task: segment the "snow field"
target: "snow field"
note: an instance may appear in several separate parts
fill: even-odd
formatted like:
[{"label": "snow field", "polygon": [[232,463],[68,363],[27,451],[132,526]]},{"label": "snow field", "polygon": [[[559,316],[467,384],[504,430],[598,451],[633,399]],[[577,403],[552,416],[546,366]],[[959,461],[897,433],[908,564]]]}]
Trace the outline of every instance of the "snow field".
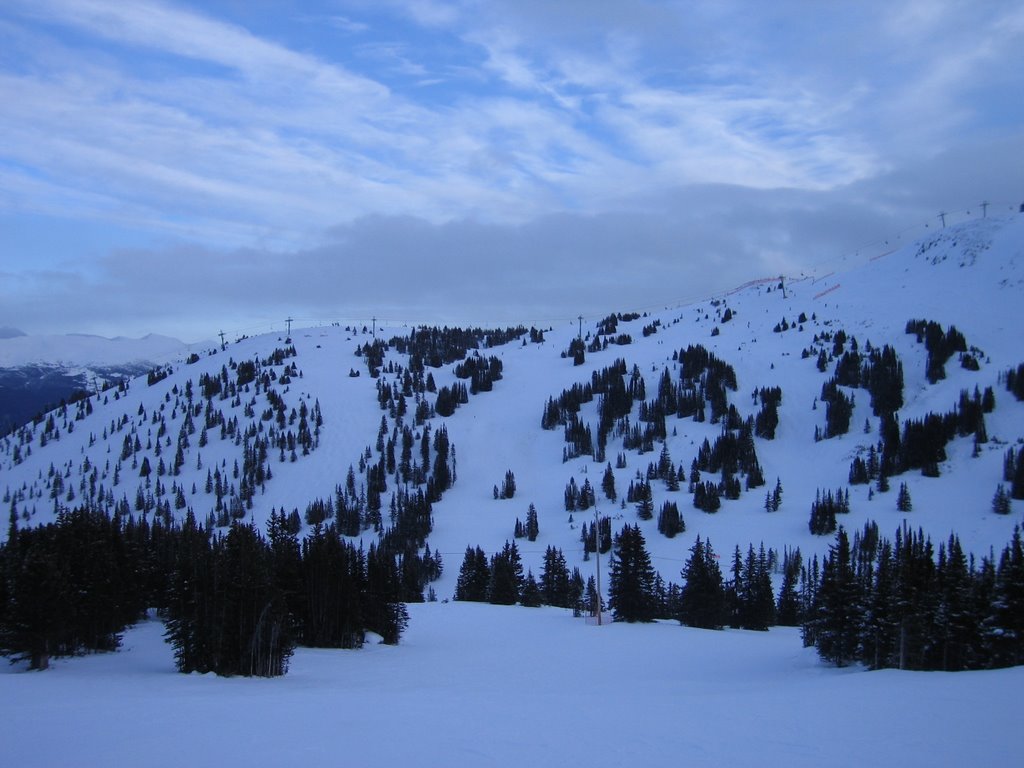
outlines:
[{"label": "snow field", "polygon": [[411,625],[400,646],[368,645],[360,651],[297,649],[288,675],[273,680],[177,674],[159,622],[147,621],[128,631],[119,653],[55,661],[52,671],[39,675],[5,667],[0,673],[0,722],[4,722],[3,763],[20,768],[117,765],[147,767],[363,765],[482,766],[713,766],[1009,765],[1015,763],[1016,706],[1024,669],[946,674],[838,670],[820,664],[813,649],[802,649],[797,630],[709,632],[675,624],[590,626],[563,610],[438,603],[410,605]]}]

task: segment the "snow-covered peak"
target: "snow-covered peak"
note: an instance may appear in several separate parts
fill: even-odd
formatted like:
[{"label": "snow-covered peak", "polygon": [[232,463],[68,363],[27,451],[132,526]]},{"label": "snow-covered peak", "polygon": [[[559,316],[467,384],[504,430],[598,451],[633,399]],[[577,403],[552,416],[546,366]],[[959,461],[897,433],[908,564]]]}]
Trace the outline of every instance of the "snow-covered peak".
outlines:
[{"label": "snow-covered peak", "polygon": [[185,357],[194,349],[201,350],[214,344],[191,345],[171,337],[152,334],[136,339],[122,337],[110,338],[85,334],[43,335],[23,335],[5,337],[0,333],[0,367],[14,367],[31,364],[48,364],[72,367],[110,366],[142,362],[152,364],[157,364]]}]

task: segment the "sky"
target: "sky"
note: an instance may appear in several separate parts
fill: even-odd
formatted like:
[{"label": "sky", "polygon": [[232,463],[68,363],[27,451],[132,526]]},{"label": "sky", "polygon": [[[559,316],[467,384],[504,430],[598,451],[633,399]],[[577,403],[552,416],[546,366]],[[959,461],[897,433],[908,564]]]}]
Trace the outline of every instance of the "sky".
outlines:
[{"label": "sky", "polygon": [[575,318],[680,305],[764,276],[822,273],[881,252],[948,219],[1008,214],[1024,203],[1024,7],[1017,1],[887,0],[883,2],[744,1],[460,0],[209,0],[205,2],[90,0],[3,0],[0,14],[0,323],[29,333],[168,334],[189,341],[281,329],[287,317],[309,324],[367,322],[552,326]]}]

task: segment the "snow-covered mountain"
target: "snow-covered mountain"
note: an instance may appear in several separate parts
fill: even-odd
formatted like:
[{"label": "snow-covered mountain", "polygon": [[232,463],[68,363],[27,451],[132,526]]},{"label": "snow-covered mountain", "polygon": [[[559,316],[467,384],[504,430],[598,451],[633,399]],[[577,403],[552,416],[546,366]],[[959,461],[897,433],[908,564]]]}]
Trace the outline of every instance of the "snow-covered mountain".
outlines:
[{"label": "snow-covered mountain", "polygon": [[192,352],[212,348],[213,344],[186,344],[174,338],[152,334],[136,339],[122,337],[112,338],[82,334],[48,335],[29,335],[15,328],[2,328],[0,332],[0,433],[19,426],[42,411],[72,397],[76,392],[95,391],[106,385],[142,375],[155,367],[175,361],[182,361]]},{"label": "snow-covered mountain", "polygon": [[[375,466],[384,467],[386,490],[380,495],[385,528],[394,491],[428,479],[431,459],[420,460],[424,429],[448,431],[456,481],[433,506],[432,550],[442,553],[446,567],[436,592],[450,598],[466,546],[498,551],[534,504],[540,529],[535,542],[519,541],[525,567],[539,573],[545,547],[560,546],[571,566],[583,564],[581,525],[592,522],[595,510],[566,511],[566,487],[591,483],[600,515],[612,517],[612,530],[639,521],[657,568],[666,580],[677,580],[694,537],[710,538],[723,558],[738,544],[823,552],[832,538],[809,533],[809,512],[818,492],[848,490],[850,512],[839,521],[851,531],[874,519],[885,536],[906,523],[942,541],[956,531],[966,550],[984,554],[1005,544],[1020,519],[1020,501],[1004,516],[993,513],[993,495],[1003,479],[1006,452],[1024,442],[1024,408],[1003,385],[1001,376],[1024,361],[1016,315],[1024,294],[1024,216],[971,221],[825,275],[759,281],[699,303],[641,314],[594,318],[520,336],[500,345],[492,333],[457,358],[497,359],[502,374],[490,390],[473,394],[448,417],[430,415],[441,389],[473,383],[456,375],[456,364],[425,356],[422,373],[409,342],[416,329],[321,327],[244,339],[191,362],[167,365],[166,376],[150,383],[144,377],[56,412],[0,441],[0,491],[27,525],[52,520],[57,505],[72,506],[100,497],[138,509],[164,505],[176,517],[190,507],[200,520],[236,515],[263,522],[274,508],[305,514],[310,503],[347,496],[355,506],[364,502]],[[546,403],[622,359],[628,381],[643,377],[646,401],[655,399],[665,370],[673,383],[681,379],[680,352],[697,344],[733,368],[738,386],[726,396],[743,420],[762,409],[754,390],[782,388],[775,439],[753,439],[766,484],[725,500],[713,515],[696,509],[686,481],[677,492],[652,479],[654,516],[666,501],[677,502],[686,531],[670,539],[658,533],[656,520],[638,521],[635,505],[621,500],[661,457],[662,442],[626,449],[620,429],[611,431],[601,461],[588,454],[565,460],[565,428],[541,429]],[[850,485],[851,462],[868,458],[881,439],[867,388],[839,387],[854,402],[849,432],[825,439],[827,409],[821,393],[846,351],[888,347],[897,353],[905,379],[898,423],[956,411],[963,391],[994,394],[994,408],[984,415],[987,443],[968,435],[950,440],[936,478],[915,469],[893,476],[889,493],[876,492],[877,483]],[[688,477],[705,439],[712,445],[723,431],[707,405],[704,420],[667,416],[665,450]],[[906,326],[911,320],[936,322],[945,333],[954,325],[967,344],[944,364],[945,378],[930,384],[926,371],[930,352]],[[403,425],[413,432],[412,462],[429,466],[406,479],[386,460],[390,440],[400,466]],[[580,406],[579,419],[597,439],[600,395]],[[246,456],[265,438],[269,444],[255,483]],[[589,350],[580,366],[566,353],[581,330]],[[610,502],[602,492],[603,473],[611,463],[618,499]],[[516,486],[513,499],[493,498],[511,470]],[[913,511],[897,512],[896,489],[906,483]],[[783,490],[779,510],[765,511],[777,481]],[[628,426],[644,428],[639,402],[632,403]],[[303,451],[302,428],[312,432]],[[24,336],[3,343],[31,344]],[[166,355],[182,351],[169,341]],[[377,537],[363,526],[364,541]]]},{"label": "snow-covered mountain", "polygon": [[[611,517],[612,531],[637,522],[663,579],[675,582],[696,536],[713,541],[725,570],[733,546],[758,545],[821,554],[835,539],[809,532],[810,507],[822,492],[849,493],[849,512],[838,516],[849,531],[874,519],[885,537],[905,523],[941,542],[955,530],[966,549],[984,557],[1004,546],[1021,520],[1020,500],[1003,516],[992,509],[1011,450],[1018,465],[1024,442],[1024,405],[1006,388],[1006,373],[1024,362],[1015,316],[1024,293],[1024,216],[974,221],[824,275],[766,279],[692,305],[510,332],[324,327],[253,338],[191,356],[61,409],[0,439],[0,494],[21,527],[51,521],[57,509],[91,502],[141,515],[183,516],[187,509],[216,525],[237,516],[263,523],[275,508],[311,520],[329,511],[367,545],[377,539],[374,499],[380,498],[380,527],[391,525],[392,500],[417,487],[435,495],[428,546],[444,558],[445,572],[433,586],[440,599],[451,597],[466,546],[497,552],[534,506],[540,531],[518,542],[525,566],[538,575],[548,545],[589,575],[579,534],[596,512],[566,509],[566,487],[593,485],[598,515]],[[502,766],[692,762],[706,764],[860,765],[866,746],[881,764],[1013,762],[1015,703],[1024,668],[927,674],[889,669],[862,675],[822,664],[795,627],[711,632],[666,622],[593,628],[567,611],[439,602],[410,605],[411,623],[400,647],[369,644],[359,651],[298,647],[288,677],[248,681],[178,674],[160,621],[144,621],[126,631],[121,653],[59,660],[46,676],[0,672],[0,713],[10,727],[4,750],[20,766],[116,761],[144,765],[282,765],[328,755],[392,764],[417,759]],[[738,471],[739,495],[711,513],[694,508],[693,468],[724,435],[742,435],[749,416],[764,436],[780,389],[774,436],[752,437],[758,468]],[[650,480],[653,510],[675,501],[687,530],[669,539],[621,498],[666,456],[688,476],[676,491],[661,476]],[[884,455],[893,423],[904,440],[886,493],[871,483],[850,483],[855,461]],[[941,453],[913,457],[909,446],[931,413],[955,428]],[[892,397],[893,360],[902,365],[902,403],[892,421],[875,415],[871,400]],[[672,397],[702,400],[692,414],[684,402],[664,416],[665,440],[643,435],[661,424],[656,405]],[[141,710],[166,712],[181,728],[148,727],[133,720]],[[601,412],[620,409],[602,447]],[[451,445],[445,465],[432,439],[444,433]],[[906,484],[912,510],[897,510],[897,487]],[[603,493],[609,464],[618,500]],[[701,471],[701,482],[724,483],[721,472]],[[573,409],[587,387],[606,389]],[[54,715],[70,738],[53,736]],[[778,511],[769,511],[776,487],[782,488]],[[574,362],[580,330],[587,350]],[[737,388],[715,386],[733,374]],[[766,484],[746,488],[757,473]]]}]

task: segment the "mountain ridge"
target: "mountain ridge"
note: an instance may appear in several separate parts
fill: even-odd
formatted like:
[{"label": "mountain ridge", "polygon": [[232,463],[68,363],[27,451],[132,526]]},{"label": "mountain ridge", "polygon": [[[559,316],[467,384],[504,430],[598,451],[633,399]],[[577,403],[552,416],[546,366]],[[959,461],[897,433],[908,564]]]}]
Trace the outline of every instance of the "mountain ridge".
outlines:
[{"label": "mountain ridge", "polygon": [[[822,277],[756,281],[727,295],[660,312],[614,317],[615,332],[600,334],[601,323],[584,325],[584,343],[611,340],[577,367],[567,353],[580,328],[575,322],[544,330],[542,342],[522,335],[512,342],[470,350],[462,359],[495,357],[502,363],[502,376],[447,417],[430,418],[432,434],[444,424],[454,448],[455,483],[433,506],[433,530],[426,542],[445,559],[445,572],[435,588],[439,597],[451,596],[462,552],[470,545],[496,552],[535,503],[541,528],[536,543],[520,542],[525,566],[538,574],[545,546],[562,548],[571,567],[585,562],[580,533],[594,509],[570,513],[563,505],[569,479],[595,486],[600,515],[611,517],[613,530],[638,522],[663,579],[676,580],[694,537],[711,538],[723,557],[735,547],[762,543],[778,552],[798,545],[807,553],[823,553],[832,539],[809,534],[808,513],[817,493],[849,487],[852,511],[840,521],[851,530],[875,519],[886,536],[904,524],[922,528],[939,542],[955,531],[978,556],[1005,544],[1021,514],[993,515],[991,505],[1007,450],[1024,438],[1024,409],[1000,384],[1000,374],[1022,362],[1013,321],[1021,270],[1024,216],[963,223],[857,266]],[[183,423],[183,394],[189,381],[199,404],[200,379],[225,374],[234,385],[242,362],[267,360],[290,346],[297,354],[256,368],[274,376],[273,388],[286,403],[286,423],[301,406],[322,408],[324,425],[309,456],[273,450],[266,461],[274,477],[257,488],[243,517],[262,523],[274,508],[303,513],[311,502],[333,498],[351,467],[370,466],[384,459],[376,441],[383,416],[387,426],[384,442],[400,437],[396,416],[380,407],[378,385],[387,384],[400,391],[411,357],[398,351],[394,340],[410,338],[412,328],[363,329],[338,325],[244,339],[188,365],[168,366],[168,375],[150,385],[142,379],[88,401],[93,413],[54,415],[59,437],[40,445],[47,423],[30,426],[0,442],[0,485],[29,525],[51,519],[55,505],[82,503],[91,480],[133,507],[140,488],[145,496],[155,485],[129,463],[171,464]],[[655,511],[668,499],[678,503],[687,531],[671,540],[658,533],[654,521],[638,521],[633,504],[612,503],[600,496],[601,474],[622,453],[626,467],[613,469],[619,499],[658,457],[659,442],[650,453],[624,449],[621,437],[610,438],[604,462],[586,456],[562,461],[565,429],[541,430],[544,402],[576,384],[585,383],[619,358],[643,376],[650,399],[664,370],[679,377],[679,351],[698,344],[734,367],[739,386],[728,398],[744,419],[757,413],[754,389],[782,387],[776,439],[754,441],[768,487],[743,492],[713,515],[695,509],[685,483],[678,493],[652,481]],[[892,481],[908,483],[915,511],[897,513],[894,493],[873,493],[871,485],[848,486],[849,465],[879,441],[879,426],[864,389],[842,388],[854,401],[850,432],[815,442],[815,429],[825,427],[822,389],[840,360],[831,353],[837,331],[877,348],[890,344],[903,364],[905,405],[899,411],[900,422],[955,409],[960,391],[993,388],[997,405],[988,419],[988,439],[976,457],[970,437],[950,441],[939,479],[908,471]],[[201,520],[216,512],[216,495],[203,490],[210,467],[218,468],[237,495],[233,464],[242,460],[241,432],[259,427],[269,406],[266,391],[248,391],[239,386],[234,397],[206,401],[238,427],[233,436],[211,427],[208,446],[198,448],[199,428],[183,453],[181,474],[155,477],[167,488],[180,487],[186,503]],[[946,378],[934,384],[927,379],[928,351],[904,328],[909,320],[929,320],[959,329],[978,354],[979,371],[963,369],[955,356],[945,366]],[[669,417],[666,447],[687,475],[704,439],[714,442],[723,425]],[[438,389],[462,383],[449,363],[426,368]],[[118,486],[111,485],[125,436],[139,437],[140,447],[121,463]],[[764,497],[779,478],[784,490],[781,510],[765,513]],[[517,487],[513,500],[492,498],[507,471],[513,471]],[[435,393],[410,391],[404,424],[411,424],[418,399],[434,405]],[[389,343],[372,378],[367,351],[386,338]],[[582,405],[580,420],[597,427],[597,402]],[[381,498],[386,526],[390,496],[403,484],[391,480]],[[54,499],[52,465],[67,475]],[[821,350],[831,357],[823,373],[814,364]],[[364,467],[355,480],[365,491],[369,478]],[[365,544],[377,539],[372,527],[360,534]],[[158,454],[153,448],[154,436],[167,443]],[[639,424],[636,404],[630,418]]]}]

